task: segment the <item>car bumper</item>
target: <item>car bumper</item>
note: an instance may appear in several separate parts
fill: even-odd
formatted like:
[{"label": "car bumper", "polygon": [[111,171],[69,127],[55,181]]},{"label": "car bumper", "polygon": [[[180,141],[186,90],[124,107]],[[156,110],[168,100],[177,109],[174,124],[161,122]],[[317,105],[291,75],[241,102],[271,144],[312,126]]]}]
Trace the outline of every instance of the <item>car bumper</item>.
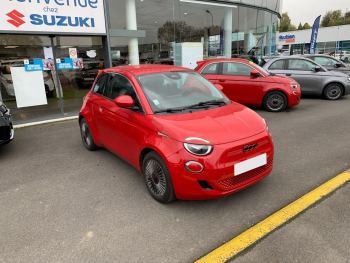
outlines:
[{"label": "car bumper", "polygon": [[350,85],[349,83],[346,87],[345,85],[344,95],[349,95],[350,93]]},{"label": "car bumper", "polygon": [[9,116],[3,116],[5,117],[0,117],[0,145],[6,144],[13,140],[14,136],[14,130],[11,119]]},{"label": "car bumper", "polygon": [[[182,150],[168,158],[167,162],[174,186],[175,194],[178,199],[189,200],[199,200],[212,199],[226,196],[244,189],[260,181],[271,173],[273,166],[274,149],[271,137],[267,131],[260,134],[240,141],[214,146],[214,150],[209,156],[200,158],[190,154],[186,150]],[[263,154],[267,154],[267,164],[237,176],[234,176],[234,165],[236,164],[258,156]],[[204,167],[203,172],[197,174],[189,172],[185,168],[186,161],[195,161],[201,163]],[[243,152],[243,146],[253,144],[259,145],[253,150],[249,152]]]},{"label": "car bumper", "polygon": [[288,97],[288,107],[293,107],[299,105],[301,100],[301,91],[300,87],[292,91],[291,92]]}]

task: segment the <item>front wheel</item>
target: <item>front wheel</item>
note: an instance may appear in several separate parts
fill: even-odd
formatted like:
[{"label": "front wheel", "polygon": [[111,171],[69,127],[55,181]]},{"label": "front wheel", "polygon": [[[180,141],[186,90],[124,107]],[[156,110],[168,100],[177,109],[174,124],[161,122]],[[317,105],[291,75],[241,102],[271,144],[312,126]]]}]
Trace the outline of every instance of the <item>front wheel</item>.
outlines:
[{"label": "front wheel", "polygon": [[149,192],[153,198],[159,202],[164,203],[170,203],[175,200],[175,196],[170,174],[164,162],[159,155],[154,152],[149,152],[145,157],[142,164],[142,170],[146,186]]},{"label": "front wheel", "polygon": [[90,131],[89,127],[85,119],[81,119],[80,122],[80,129],[82,141],[85,148],[91,151],[97,150],[97,148],[98,148],[94,142],[93,138]]},{"label": "front wheel", "polygon": [[327,86],[324,91],[324,97],[329,100],[337,100],[341,98],[343,94],[343,91],[342,86],[336,83],[332,83]]},{"label": "front wheel", "polygon": [[268,111],[273,112],[279,112],[283,111],[287,108],[288,104],[288,101],[286,95],[285,96],[282,92],[276,91],[272,91],[265,96],[263,103],[264,108]]}]

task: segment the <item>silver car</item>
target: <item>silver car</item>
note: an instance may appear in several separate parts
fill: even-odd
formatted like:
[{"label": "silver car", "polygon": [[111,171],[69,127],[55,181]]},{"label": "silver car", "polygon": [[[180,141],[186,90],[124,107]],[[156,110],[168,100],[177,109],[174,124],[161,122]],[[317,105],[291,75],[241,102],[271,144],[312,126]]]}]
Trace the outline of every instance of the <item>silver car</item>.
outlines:
[{"label": "silver car", "polygon": [[282,57],[269,60],[264,66],[264,68],[273,74],[291,77],[297,81],[301,86],[302,94],[305,95],[313,95],[322,96],[330,100],[337,100],[345,95],[350,94],[350,77],[344,73],[328,70],[324,67],[307,58],[295,56],[289,57]]},{"label": "silver car", "polygon": [[328,70],[333,71],[338,71],[346,74],[350,76],[350,65],[348,65],[341,61],[331,56],[320,54],[317,54],[313,55],[305,55],[305,57],[310,59],[319,64],[323,66]]}]

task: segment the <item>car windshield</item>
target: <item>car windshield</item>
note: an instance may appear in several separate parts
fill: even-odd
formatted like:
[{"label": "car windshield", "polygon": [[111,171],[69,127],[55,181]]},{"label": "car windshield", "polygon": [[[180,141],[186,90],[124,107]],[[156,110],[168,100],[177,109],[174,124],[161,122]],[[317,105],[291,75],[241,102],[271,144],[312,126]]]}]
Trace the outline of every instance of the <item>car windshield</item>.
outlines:
[{"label": "car windshield", "polygon": [[154,113],[171,113],[207,109],[213,107],[218,107],[223,106],[229,103],[229,101],[215,86],[195,72],[161,72],[163,73],[148,74],[139,76],[138,79],[142,89],[145,94]]}]

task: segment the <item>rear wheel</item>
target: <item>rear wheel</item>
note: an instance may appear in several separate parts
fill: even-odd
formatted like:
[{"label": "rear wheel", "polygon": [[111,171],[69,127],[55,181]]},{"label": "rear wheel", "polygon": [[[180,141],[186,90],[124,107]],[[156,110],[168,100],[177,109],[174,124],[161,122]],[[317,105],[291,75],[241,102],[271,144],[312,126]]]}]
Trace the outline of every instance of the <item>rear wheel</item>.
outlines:
[{"label": "rear wheel", "polygon": [[82,141],[85,147],[90,151],[98,150],[96,149],[98,148],[94,142],[93,138],[90,131],[89,127],[85,119],[81,119],[80,122],[80,128]]},{"label": "rear wheel", "polygon": [[263,103],[264,108],[268,111],[273,112],[279,112],[283,111],[287,108],[288,104],[288,101],[286,95],[281,92],[277,91],[272,91],[265,96]]},{"label": "rear wheel", "polygon": [[337,100],[341,98],[343,94],[343,89],[341,85],[336,83],[331,83],[325,88],[324,93],[324,97],[329,100]]},{"label": "rear wheel", "polygon": [[154,152],[149,152],[145,157],[142,164],[142,169],[145,182],[147,188],[152,197],[159,202],[164,203],[172,203],[175,199],[174,191],[172,183],[170,174],[164,162],[159,155]]}]

